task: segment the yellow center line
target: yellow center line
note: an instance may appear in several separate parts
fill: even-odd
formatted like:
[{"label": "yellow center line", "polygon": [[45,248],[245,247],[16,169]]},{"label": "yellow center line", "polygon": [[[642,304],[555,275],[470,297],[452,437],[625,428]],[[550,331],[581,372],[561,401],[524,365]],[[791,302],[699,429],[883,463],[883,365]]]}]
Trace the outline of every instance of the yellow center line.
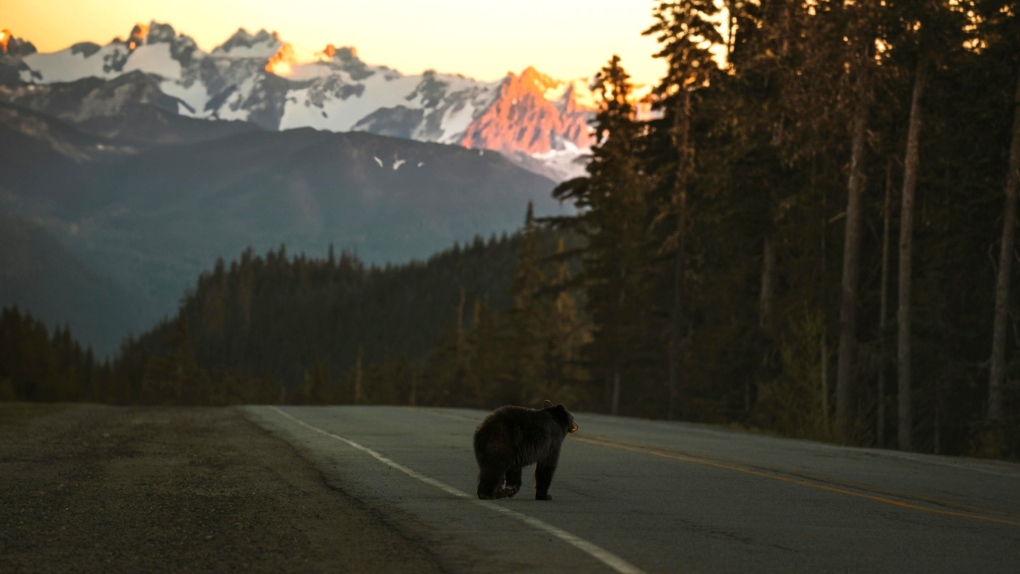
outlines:
[{"label": "yellow center line", "polygon": [[655,456],[743,473],[806,487],[870,500],[902,508],[935,514],[964,518],[1015,526],[1020,526],[1020,522],[1012,520],[965,512],[933,508],[889,498],[785,476],[726,463],[666,452],[649,447],[622,444],[602,438],[589,438],[572,435],[571,439],[595,445],[647,454]]},{"label": "yellow center line", "polygon": [[938,506],[950,507],[960,511],[967,511],[978,514],[995,515],[1006,517],[1011,515],[1007,512],[988,508],[962,502],[927,496],[884,488],[869,484],[845,480],[836,480],[824,475],[804,471],[788,472],[778,469],[765,467],[765,470],[783,474],[788,474],[811,481],[836,484],[846,488],[872,492],[897,498],[914,500]]},{"label": "yellow center line", "polygon": [[[844,480],[835,480],[828,476],[802,471],[793,472],[780,469],[764,467],[763,471],[769,471],[781,475],[791,475],[819,483],[825,483],[836,484],[847,488],[867,491],[903,499],[912,499],[938,506],[953,507],[957,510],[970,511],[974,513],[1009,517],[1009,513],[965,503],[926,496],[921,496],[911,493],[878,487],[874,485]],[[594,440],[612,444],[629,446],[642,450],[656,450],[656,447],[615,439],[601,435],[589,434]],[[688,456],[697,460],[708,460],[725,464],[726,461],[699,454],[686,454],[669,448],[659,447],[659,451],[681,456]]]}]

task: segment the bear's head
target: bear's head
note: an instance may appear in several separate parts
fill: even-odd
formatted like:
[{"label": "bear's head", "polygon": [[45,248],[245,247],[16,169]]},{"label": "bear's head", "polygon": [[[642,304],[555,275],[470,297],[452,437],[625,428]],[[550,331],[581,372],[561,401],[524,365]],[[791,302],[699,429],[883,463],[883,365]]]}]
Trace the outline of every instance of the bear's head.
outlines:
[{"label": "bear's head", "polygon": [[568,433],[572,433],[578,431],[578,425],[574,422],[573,417],[562,405],[558,405],[554,406],[550,401],[546,400],[544,403],[544,409],[549,411],[558,422],[565,427]]}]

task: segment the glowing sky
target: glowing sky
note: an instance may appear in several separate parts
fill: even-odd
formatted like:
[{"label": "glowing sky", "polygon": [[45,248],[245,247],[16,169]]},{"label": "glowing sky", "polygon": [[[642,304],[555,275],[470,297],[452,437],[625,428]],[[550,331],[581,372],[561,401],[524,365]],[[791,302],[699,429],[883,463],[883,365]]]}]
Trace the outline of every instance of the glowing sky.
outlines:
[{"label": "glowing sky", "polygon": [[58,51],[82,40],[104,44],[118,36],[126,38],[135,23],[153,20],[168,24],[195,39],[201,49],[208,51],[225,41],[239,26],[254,32],[261,28],[279,32],[283,40],[317,50],[329,43],[355,46],[366,63],[387,65],[410,75],[431,68],[488,81],[499,79],[509,71],[519,72],[530,65],[558,79],[590,77],[616,52],[636,83],[654,83],[665,71],[664,63],[651,57],[658,47],[652,39],[640,35],[650,24],[654,0],[188,0],[10,0],[0,13],[0,28],[9,28],[14,35],[33,42],[40,52]]}]

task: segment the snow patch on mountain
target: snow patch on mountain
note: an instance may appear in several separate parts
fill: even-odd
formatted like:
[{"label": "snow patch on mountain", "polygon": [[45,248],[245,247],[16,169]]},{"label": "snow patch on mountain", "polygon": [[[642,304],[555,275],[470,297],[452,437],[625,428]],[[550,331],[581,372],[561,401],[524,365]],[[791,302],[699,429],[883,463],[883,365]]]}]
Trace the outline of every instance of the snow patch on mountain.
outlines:
[{"label": "snow patch on mountain", "polygon": [[406,104],[406,95],[414,89],[418,81],[414,76],[390,78],[382,73],[375,73],[359,82],[345,81],[343,75],[325,76],[311,82],[305,87],[294,89],[288,92],[280,125],[280,130],[308,127],[340,132],[354,130],[357,122],[379,109]]},{"label": "snow patch on mountain", "polygon": [[54,53],[35,53],[23,58],[23,62],[29,68],[21,73],[22,82],[31,83],[45,83],[70,82],[89,77],[109,79],[120,75],[121,71],[116,62],[125,61],[129,53],[127,47],[121,43],[112,43],[102,47],[92,44],[82,43]]},{"label": "snow patch on mountain", "polygon": [[[590,150],[586,148],[580,148],[570,141],[565,141],[556,149],[551,149],[547,152],[532,154],[531,158],[538,161],[548,172],[548,176],[553,176],[557,179],[569,179],[585,175],[585,161],[590,155]],[[533,167],[535,171],[542,169]]]},{"label": "snow patch on mountain", "polygon": [[336,77],[347,83],[351,82],[349,74],[336,71],[318,61],[308,63],[300,63],[292,64],[289,73],[285,76],[290,80],[296,82],[302,82],[311,81],[323,78]]},{"label": "snow patch on mountain", "polygon": [[251,114],[250,110],[245,108],[244,104],[253,91],[258,79],[253,77],[243,79],[242,83],[233,90],[229,91],[228,95],[221,105],[214,110],[213,115],[219,119],[230,120],[248,120]]},{"label": "snow patch on mountain", "polygon": [[166,43],[160,43],[141,46],[132,51],[130,58],[125,63],[121,71],[125,73],[137,70],[157,75],[167,80],[182,80],[182,64],[171,56],[171,46]]},{"label": "snow patch on mountain", "polygon": [[203,108],[209,100],[209,95],[204,84],[200,82],[191,82],[190,85],[179,81],[171,80],[166,80],[160,83],[160,89],[165,93],[181,101],[178,112],[181,115],[198,118],[206,118],[208,115]]}]

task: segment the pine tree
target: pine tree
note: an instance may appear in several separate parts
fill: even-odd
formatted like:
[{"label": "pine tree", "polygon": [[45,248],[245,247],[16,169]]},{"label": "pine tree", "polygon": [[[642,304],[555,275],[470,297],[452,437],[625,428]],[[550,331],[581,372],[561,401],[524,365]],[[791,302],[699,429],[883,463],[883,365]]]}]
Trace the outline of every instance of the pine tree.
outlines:
[{"label": "pine tree", "polygon": [[635,357],[641,344],[638,335],[642,319],[643,274],[647,272],[649,249],[647,194],[648,182],[641,170],[637,150],[640,125],[635,119],[631,98],[632,86],[618,56],[613,56],[596,76],[593,87],[600,106],[593,122],[595,142],[587,169],[588,176],[571,180],[557,187],[553,193],[558,200],[571,200],[581,213],[574,219],[555,222],[582,235],[587,241],[583,257],[583,280],[587,287],[589,309],[594,323],[594,338],[589,351],[593,370],[608,383],[608,405],[610,414],[619,414],[624,384],[624,371]]},{"label": "pine tree", "polygon": [[141,401],[151,404],[187,405],[207,404],[210,398],[209,394],[208,375],[197,365],[188,318],[181,312],[170,324],[171,328],[165,338],[164,344],[167,351],[165,355],[155,356],[146,362],[141,388]]},{"label": "pine tree", "polygon": [[668,417],[672,418],[676,415],[681,365],[682,344],[687,336],[684,327],[688,324],[684,307],[684,287],[687,270],[685,245],[689,231],[688,201],[695,174],[696,153],[692,128],[695,115],[693,104],[693,92],[707,85],[711,72],[716,66],[709,47],[723,44],[723,38],[710,19],[718,13],[718,8],[712,0],[683,0],[674,2],[662,2],[652,11],[656,22],[643,34],[654,35],[663,48],[655,55],[668,63],[668,73],[656,90],[667,103],[668,113],[673,117],[669,135],[676,157],[669,200],[657,219],[673,221],[673,230],[663,247],[664,251],[673,253],[673,284],[670,311],[669,340],[667,348],[668,362]]},{"label": "pine tree", "polygon": [[511,342],[509,346],[510,378],[517,388],[512,400],[523,405],[533,404],[538,400],[542,400],[544,368],[542,352],[543,324],[547,309],[542,306],[539,297],[539,291],[547,281],[542,269],[539,248],[539,228],[534,219],[532,203],[528,202],[522,241],[518,254],[511,289],[513,307],[510,313]]}]

